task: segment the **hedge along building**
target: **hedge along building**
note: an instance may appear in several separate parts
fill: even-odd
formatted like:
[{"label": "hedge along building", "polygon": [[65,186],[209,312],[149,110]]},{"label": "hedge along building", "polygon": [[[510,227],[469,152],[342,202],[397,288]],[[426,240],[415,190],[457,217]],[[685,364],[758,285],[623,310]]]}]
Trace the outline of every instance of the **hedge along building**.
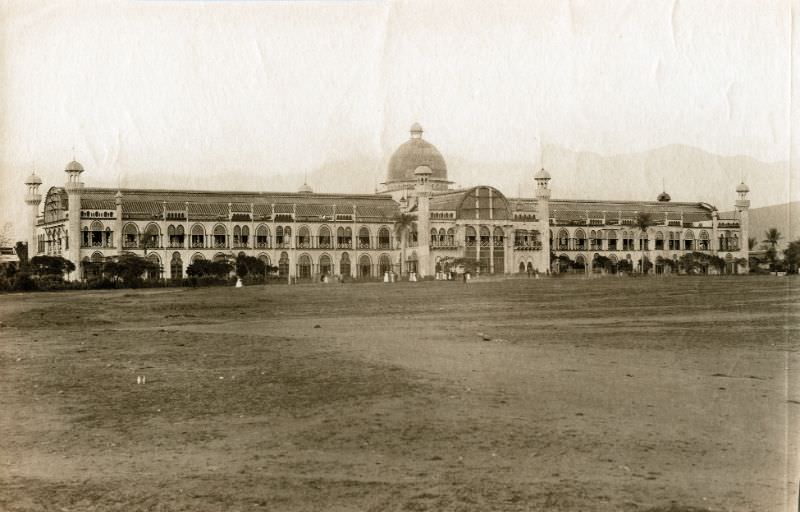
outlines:
[{"label": "hedge along building", "polygon": [[[26,181],[31,255],[62,255],[77,265],[76,279],[90,278],[103,260],[125,253],[141,255],[160,265],[162,278],[185,277],[187,266],[198,259],[232,259],[241,254],[257,257],[278,268],[279,275],[307,279],[338,275],[364,279],[379,278],[390,271],[403,275],[414,272],[424,277],[447,269],[449,262],[459,258],[474,260],[482,273],[499,274],[533,271],[565,271],[558,261],[570,261],[587,272],[598,269],[597,258],[603,255],[612,261],[629,260],[635,264],[644,259],[655,264],[656,273],[670,270],[664,262],[695,251],[725,258],[729,273],[745,270],[736,260],[747,257],[748,188],[741,184],[733,218],[720,218],[715,207],[704,203],[678,203],[662,192],[654,202],[563,200],[550,199],[550,174],[543,169],[534,175],[536,190],[534,198],[507,198],[497,188],[482,186],[453,190],[441,152],[422,138],[423,130],[416,122],[411,129],[411,138],[394,152],[389,163],[384,191],[374,194],[316,194],[306,183],[295,193],[237,191],[233,192],[96,188],[85,187],[82,181],[83,166],[74,160],[66,166],[67,181],[63,187],[53,186],[46,193],[41,211],[40,178],[33,173]],[[651,226],[643,233],[635,221],[639,213],[650,213]]]}]

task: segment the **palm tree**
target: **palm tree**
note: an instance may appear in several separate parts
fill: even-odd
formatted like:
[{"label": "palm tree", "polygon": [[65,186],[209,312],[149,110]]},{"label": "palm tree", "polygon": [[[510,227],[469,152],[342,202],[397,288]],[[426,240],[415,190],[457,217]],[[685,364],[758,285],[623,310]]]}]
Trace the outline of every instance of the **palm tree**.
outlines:
[{"label": "palm tree", "polygon": [[[653,222],[652,215],[647,212],[638,212],[636,216],[635,223],[640,230],[646,237],[648,229],[652,226]],[[643,244],[642,247],[642,269],[643,273],[647,273],[647,266],[646,245]]]},{"label": "palm tree", "polygon": [[756,246],[757,242],[757,238],[753,237],[749,237],[748,240],[748,250],[753,250]]},{"label": "palm tree", "polygon": [[779,232],[777,228],[771,228],[764,232],[765,240],[762,241],[769,246],[766,254],[770,262],[774,263],[777,253],[776,247],[779,241],[782,237],[781,233]]},{"label": "palm tree", "polygon": [[767,244],[772,248],[775,248],[778,243],[781,238],[782,240],[782,235],[777,228],[771,228],[764,232],[765,240],[762,241]]},{"label": "palm tree", "polygon": [[394,232],[401,249],[401,273],[402,271],[402,265],[406,260],[407,235],[416,220],[416,215],[405,212],[399,212],[394,218]]}]

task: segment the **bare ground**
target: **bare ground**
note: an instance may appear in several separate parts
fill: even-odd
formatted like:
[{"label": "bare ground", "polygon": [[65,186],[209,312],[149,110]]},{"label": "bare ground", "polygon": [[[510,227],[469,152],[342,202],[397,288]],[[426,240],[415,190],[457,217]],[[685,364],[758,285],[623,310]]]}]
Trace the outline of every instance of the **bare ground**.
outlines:
[{"label": "bare ground", "polygon": [[[469,284],[442,282],[80,292],[0,296],[0,510],[64,510],[497,511],[515,510],[692,512],[709,511],[781,511],[796,508],[800,307],[798,281],[787,278],[722,277],[654,279],[517,279]],[[146,385],[136,385],[136,375],[146,375]]]}]

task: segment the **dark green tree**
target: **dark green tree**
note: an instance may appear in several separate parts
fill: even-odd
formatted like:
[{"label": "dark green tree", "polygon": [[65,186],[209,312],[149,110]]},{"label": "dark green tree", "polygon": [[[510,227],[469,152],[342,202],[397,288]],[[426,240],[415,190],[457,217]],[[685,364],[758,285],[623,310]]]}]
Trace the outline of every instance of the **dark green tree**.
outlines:
[{"label": "dark green tree", "polygon": [[[648,212],[638,212],[635,219],[636,224],[644,237],[646,237],[649,229],[653,224],[652,214]],[[643,239],[641,248],[642,254],[642,272],[647,273],[650,267],[647,256],[647,247]]]},{"label": "dark green tree", "polygon": [[242,278],[249,276],[264,276],[267,270],[267,266],[265,262],[253,256],[247,256],[242,254],[237,257],[235,267],[236,265],[236,275]]},{"label": "dark green tree", "polygon": [[45,275],[52,276],[59,276],[63,277],[64,274],[74,271],[76,267],[72,262],[60,256],[55,256],[44,255],[31,258],[29,267],[32,274],[40,277]]},{"label": "dark green tree", "polygon": [[154,273],[160,270],[159,265],[143,257],[132,254],[124,254],[118,257],[114,257],[110,258],[103,263],[101,267],[102,272],[113,281],[118,284],[121,282],[126,286],[135,287],[141,284],[145,275],[150,273]]},{"label": "dark green tree", "polygon": [[800,269],[800,239],[798,239],[789,243],[788,247],[784,251],[784,260],[787,266],[787,271],[791,273],[798,273],[798,269]]},{"label": "dark green tree", "polygon": [[233,265],[232,265],[226,261],[212,261],[203,259],[191,263],[187,269],[187,274],[191,277],[201,277],[208,276],[220,278],[226,278],[233,269]]}]

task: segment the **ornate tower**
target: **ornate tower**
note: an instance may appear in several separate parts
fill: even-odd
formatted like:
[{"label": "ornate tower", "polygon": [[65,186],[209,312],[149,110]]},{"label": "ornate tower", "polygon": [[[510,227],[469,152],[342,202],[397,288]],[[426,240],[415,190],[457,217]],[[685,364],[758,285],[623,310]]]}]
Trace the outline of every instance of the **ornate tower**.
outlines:
[{"label": "ornate tower", "polygon": [[25,197],[25,202],[28,207],[28,213],[27,218],[29,230],[27,235],[28,253],[29,258],[37,255],[39,251],[37,240],[37,220],[39,207],[42,197],[39,192],[39,188],[42,183],[41,179],[34,171],[27,179],[25,183],[27,187],[27,193]]},{"label": "ornate tower", "polygon": [[417,221],[418,231],[418,244],[417,248],[418,262],[418,271],[420,277],[433,273],[430,263],[430,198],[432,194],[431,184],[428,180],[432,174],[432,170],[426,166],[420,166],[415,169],[414,174],[416,178],[415,193],[417,200],[417,209],[418,217]]},{"label": "ornate tower", "polygon": [[[747,196],[749,192],[749,187],[742,181],[736,188],[738,198],[735,203],[735,207],[740,226],[740,239],[739,256],[748,259],[749,255],[749,210],[750,202]],[[749,263],[745,265],[745,270],[749,272]]]},{"label": "ornate tower", "polygon": [[73,159],[66,167],[67,181],[64,188],[68,196],[68,212],[67,225],[69,248],[66,254],[67,259],[73,262],[78,270],[77,276],[80,276],[80,247],[82,239],[80,231],[81,225],[81,193],[84,185],[80,180],[80,176],[84,171],[83,166]]},{"label": "ornate tower", "polygon": [[123,216],[122,206],[123,198],[122,192],[118,190],[114,197],[115,197],[115,208],[114,231],[115,240],[110,241],[117,249],[117,254],[121,255],[123,251],[124,236],[122,232]]},{"label": "ornate tower", "polygon": [[550,228],[549,223],[549,203],[551,192],[549,188],[550,175],[543,167],[534,177],[536,184],[536,199],[537,201],[536,214],[539,224],[539,230],[541,234],[541,257],[539,261],[538,268],[539,272],[544,272],[550,269],[550,239],[549,232]]}]

